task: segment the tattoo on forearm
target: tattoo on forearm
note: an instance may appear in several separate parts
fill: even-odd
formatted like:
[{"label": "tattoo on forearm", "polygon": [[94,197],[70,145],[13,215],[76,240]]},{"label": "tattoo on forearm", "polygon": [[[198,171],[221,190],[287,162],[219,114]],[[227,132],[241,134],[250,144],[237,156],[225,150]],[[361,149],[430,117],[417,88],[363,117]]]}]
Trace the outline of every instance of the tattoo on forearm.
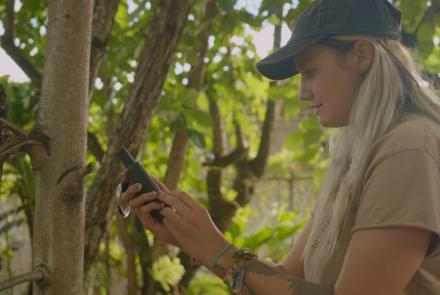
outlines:
[{"label": "tattoo on forearm", "polygon": [[[280,271],[258,260],[254,260],[247,264],[245,267],[248,273],[253,273],[261,275],[270,277],[274,277],[289,283],[289,289],[292,295],[334,295],[334,290],[323,287],[311,282],[290,275],[286,273]],[[217,274],[226,272],[226,269],[218,265],[216,265],[213,270]],[[247,285],[248,293],[250,295],[258,295],[259,293],[255,291]]]},{"label": "tattoo on forearm", "polygon": [[[255,273],[260,275],[276,277],[289,283],[289,290],[291,290],[293,295],[334,295],[334,290],[329,290],[329,289],[310,282],[304,280],[279,271],[257,260],[251,262],[245,266],[248,273]],[[255,292],[250,294],[256,294]]]}]

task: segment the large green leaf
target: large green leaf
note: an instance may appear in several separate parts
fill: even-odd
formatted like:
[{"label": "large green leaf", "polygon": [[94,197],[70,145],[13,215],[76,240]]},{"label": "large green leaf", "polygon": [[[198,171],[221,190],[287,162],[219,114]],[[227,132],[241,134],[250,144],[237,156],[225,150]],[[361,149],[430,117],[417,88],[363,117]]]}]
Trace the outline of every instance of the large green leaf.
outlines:
[{"label": "large green leaf", "polygon": [[209,114],[206,113],[202,111],[194,109],[185,108],[183,111],[184,114],[187,122],[189,122],[193,121],[200,125],[204,127],[211,127],[212,125],[212,120]]}]

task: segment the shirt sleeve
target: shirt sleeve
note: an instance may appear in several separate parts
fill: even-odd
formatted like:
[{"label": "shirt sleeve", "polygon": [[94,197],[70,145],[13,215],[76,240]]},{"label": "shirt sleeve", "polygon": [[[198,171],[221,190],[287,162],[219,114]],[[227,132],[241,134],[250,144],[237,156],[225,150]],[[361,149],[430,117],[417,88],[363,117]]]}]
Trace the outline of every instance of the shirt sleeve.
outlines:
[{"label": "shirt sleeve", "polygon": [[432,238],[426,257],[430,258],[440,254],[440,172],[438,164],[432,156],[423,150],[409,149],[394,153],[379,162],[373,169],[366,181],[352,232],[361,229],[397,226],[410,226],[428,230],[433,233]]}]

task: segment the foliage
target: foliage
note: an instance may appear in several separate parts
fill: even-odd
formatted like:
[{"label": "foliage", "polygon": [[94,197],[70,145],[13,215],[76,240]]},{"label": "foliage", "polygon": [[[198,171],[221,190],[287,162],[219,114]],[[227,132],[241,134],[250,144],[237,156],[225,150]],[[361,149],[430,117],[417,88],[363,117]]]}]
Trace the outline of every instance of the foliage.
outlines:
[{"label": "foliage", "polygon": [[181,279],[185,271],[183,267],[180,263],[180,259],[176,257],[171,257],[167,255],[162,255],[164,256],[159,257],[157,261],[154,262],[152,268],[151,273],[154,279],[160,283],[162,287],[165,291],[170,291],[170,287],[178,283]]},{"label": "foliage", "polygon": [[[314,116],[304,114],[308,104],[298,100],[299,78],[289,79],[274,87],[269,87],[269,82],[258,74],[254,64],[260,59],[250,30],[260,31],[265,26],[272,26],[284,21],[292,28],[298,16],[312,1],[267,0],[253,1],[219,0],[217,4],[218,15],[212,21],[204,82],[200,92],[188,87],[189,77],[199,51],[196,35],[209,23],[200,23],[206,1],[199,1],[193,7],[162,92],[161,99],[149,128],[148,139],[142,151],[142,162],[150,173],[160,178],[165,175],[170,150],[175,132],[186,129],[192,142],[185,156],[184,172],[178,186],[189,193],[206,205],[206,168],[201,164],[211,156],[213,122],[209,112],[208,97],[218,102],[225,134],[225,149],[230,152],[235,145],[233,120],[237,120],[250,147],[251,156],[256,155],[267,98],[279,102],[283,107],[281,122],[292,125],[292,130],[284,140],[280,150],[270,157],[266,177],[280,179],[290,174],[309,177],[313,190],[312,198],[316,196],[328,165],[327,132],[322,130]],[[88,131],[96,136],[104,152],[108,148],[135,77],[137,63],[150,29],[148,25],[154,13],[155,1],[141,0],[127,0],[121,2],[116,15],[112,33],[90,102]],[[288,208],[287,188],[280,189],[280,180],[257,192],[252,204],[238,210],[225,237],[239,247],[247,247],[263,256],[279,260],[289,251],[295,237],[310,217],[306,213],[310,208],[302,206]],[[439,5],[437,1],[395,0],[403,13],[402,25],[407,41],[411,41],[423,64],[424,69],[433,73],[440,73],[440,13],[432,14],[427,13],[433,5]],[[23,1],[16,14],[16,44],[37,70],[42,73],[47,23],[47,1]],[[24,220],[5,218],[32,207],[34,197],[31,164],[27,157],[15,156],[17,166],[5,165],[2,181],[2,194],[26,196],[30,202],[22,201],[22,206],[6,209],[0,215],[0,236]],[[28,133],[33,129],[38,108],[39,90],[29,83],[15,83],[5,76],[0,78],[0,82],[6,89],[10,110],[8,119]],[[124,260],[126,256],[118,239],[111,239],[109,247],[109,256],[104,255],[106,247],[102,247],[95,270],[97,285],[110,289],[111,283],[103,266],[107,263],[121,277],[126,276]],[[153,266],[150,273],[166,290],[184,274],[178,259],[163,255]],[[188,294],[228,294],[220,280],[206,272],[200,272],[189,287]],[[235,172],[226,168],[222,190],[227,199],[232,200],[236,197],[230,187]],[[87,176],[87,187],[91,185],[100,162],[89,152],[87,160],[95,165],[94,172]],[[5,3],[0,2],[0,24],[4,25]],[[280,6],[285,8],[282,21],[275,13]],[[114,222],[109,233],[113,238],[117,230]],[[7,249],[0,249],[3,254]]]}]

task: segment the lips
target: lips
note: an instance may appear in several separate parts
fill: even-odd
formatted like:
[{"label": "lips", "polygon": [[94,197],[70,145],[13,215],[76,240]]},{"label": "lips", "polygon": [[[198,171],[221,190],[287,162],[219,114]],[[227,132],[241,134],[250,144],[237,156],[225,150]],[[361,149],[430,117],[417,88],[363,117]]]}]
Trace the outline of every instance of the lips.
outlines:
[{"label": "lips", "polygon": [[322,106],[322,104],[314,104],[316,105],[312,105],[311,108],[316,108]]}]

